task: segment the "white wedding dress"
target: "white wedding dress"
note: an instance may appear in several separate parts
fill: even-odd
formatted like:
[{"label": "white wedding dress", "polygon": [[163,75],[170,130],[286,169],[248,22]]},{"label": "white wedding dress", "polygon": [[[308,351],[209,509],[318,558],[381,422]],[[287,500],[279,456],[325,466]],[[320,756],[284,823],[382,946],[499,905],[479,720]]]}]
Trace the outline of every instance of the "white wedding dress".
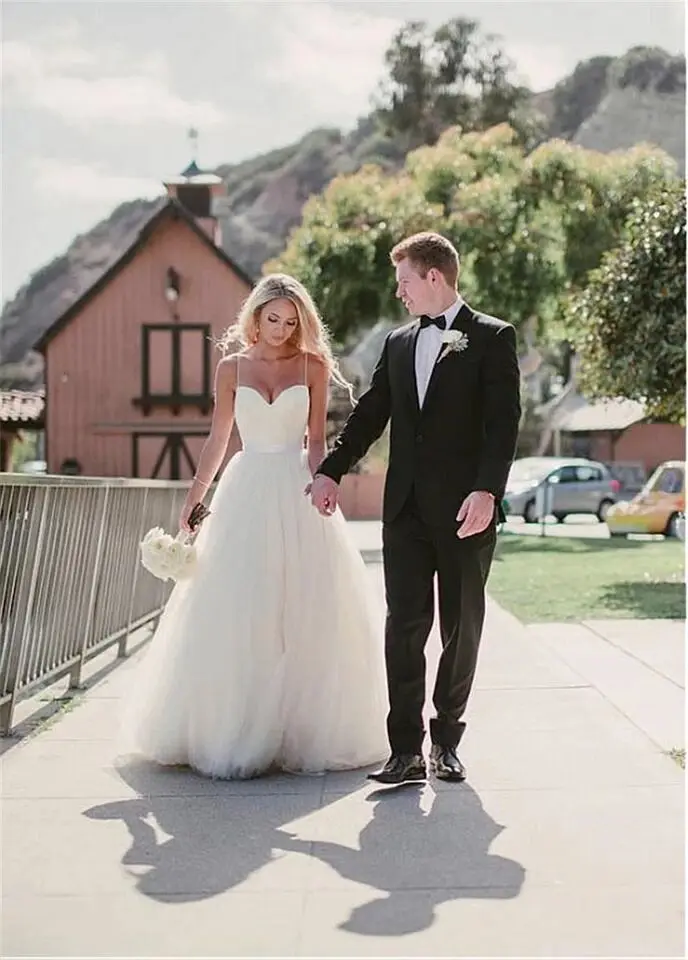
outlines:
[{"label": "white wedding dress", "polygon": [[219,482],[211,506],[197,538],[198,564],[193,579],[175,586],[152,641],[137,669],[124,720],[124,744],[130,749],[162,764],[186,764],[211,777],[245,778],[273,769],[309,773],[360,767],[380,760],[386,754],[385,717],[387,705],[380,612],[374,603],[364,564],[340,512],[323,519],[303,493],[310,478],[303,443],[309,412],[309,390],[304,383],[285,388],[271,404],[254,387],[238,386],[234,410],[244,449],[233,457]]}]

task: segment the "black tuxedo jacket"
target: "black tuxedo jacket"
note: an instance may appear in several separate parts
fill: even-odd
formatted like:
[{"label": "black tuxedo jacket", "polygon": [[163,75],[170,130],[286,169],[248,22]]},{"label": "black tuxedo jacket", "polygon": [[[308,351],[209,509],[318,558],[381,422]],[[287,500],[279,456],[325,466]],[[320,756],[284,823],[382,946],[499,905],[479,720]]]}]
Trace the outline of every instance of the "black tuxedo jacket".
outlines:
[{"label": "black tuxedo jacket", "polygon": [[328,456],[316,471],[338,481],[361,459],[391,419],[389,463],[385,487],[383,518],[388,523],[399,513],[412,489],[422,518],[433,526],[453,526],[461,503],[472,490],[487,490],[494,495],[500,513],[508,473],[515,452],[520,415],[520,383],[514,327],[500,320],[475,312],[464,303],[450,328],[465,333],[465,350],[450,352],[435,364],[421,410],[419,406],[415,372],[415,349],[421,321],[416,320],[392,331],[387,337],[368,390],[360,398]]}]

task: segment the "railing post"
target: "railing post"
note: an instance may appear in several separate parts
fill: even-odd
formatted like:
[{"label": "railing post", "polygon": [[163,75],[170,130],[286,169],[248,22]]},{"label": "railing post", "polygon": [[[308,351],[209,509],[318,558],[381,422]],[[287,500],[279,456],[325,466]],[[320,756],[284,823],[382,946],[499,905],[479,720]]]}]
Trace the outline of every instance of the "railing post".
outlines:
[{"label": "railing post", "polygon": [[[129,599],[129,605],[127,619],[127,631],[119,642],[117,655],[119,660],[127,656],[127,644],[130,636],[133,608],[136,588],[138,581],[140,563],[135,561],[133,567]],[[143,537],[142,528],[145,520],[148,496],[148,489],[146,489],[144,495],[141,509],[141,513],[138,524],[139,538]]]},{"label": "railing post", "polygon": [[20,686],[31,633],[31,614],[35,596],[47,515],[50,498],[50,488],[46,488],[39,522],[39,528],[35,548],[34,560],[26,606],[25,620],[22,628],[21,639],[14,664],[10,666],[9,680],[11,685],[11,697],[0,709],[0,730],[3,736],[11,734],[13,714]]},{"label": "railing post", "polygon": [[[138,543],[132,541],[150,525],[168,517],[174,526],[179,501],[186,491],[179,483],[103,478],[17,476],[0,474],[0,552],[0,618],[0,734],[11,730],[15,704],[46,684],[67,677],[72,688],[82,684],[86,660],[116,645],[120,657],[126,656],[128,639],[136,623],[154,625],[168,596],[170,587],[139,571]],[[122,488],[130,488],[137,502],[122,501],[127,507],[120,518],[112,513]],[[62,496],[65,490],[88,490],[86,499]],[[17,497],[22,518],[15,518],[16,509],[12,505]],[[24,501],[31,507],[24,519]],[[5,563],[6,548],[12,554]]]},{"label": "railing post", "polygon": [[79,658],[72,668],[69,674],[69,689],[79,688],[81,684],[81,676],[86,654],[88,641],[95,613],[98,583],[104,550],[103,545],[110,491],[110,487],[105,487],[102,510],[100,520],[91,587]]}]

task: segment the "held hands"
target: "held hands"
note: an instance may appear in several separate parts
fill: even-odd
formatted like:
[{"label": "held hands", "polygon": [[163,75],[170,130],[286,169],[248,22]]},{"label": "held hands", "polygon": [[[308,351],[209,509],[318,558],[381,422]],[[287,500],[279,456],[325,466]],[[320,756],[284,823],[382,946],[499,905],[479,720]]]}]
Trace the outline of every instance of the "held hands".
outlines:
[{"label": "held hands", "polygon": [[464,500],[455,520],[461,524],[457,532],[457,537],[463,539],[482,532],[487,528],[493,518],[495,507],[495,501],[493,495],[486,491],[473,491]]},{"label": "held hands", "polygon": [[330,478],[321,474],[317,474],[311,483],[309,483],[305,489],[305,495],[310,495],[312,504],[322,516],[330,516],[336,511],[338,496],[338,485]]}]

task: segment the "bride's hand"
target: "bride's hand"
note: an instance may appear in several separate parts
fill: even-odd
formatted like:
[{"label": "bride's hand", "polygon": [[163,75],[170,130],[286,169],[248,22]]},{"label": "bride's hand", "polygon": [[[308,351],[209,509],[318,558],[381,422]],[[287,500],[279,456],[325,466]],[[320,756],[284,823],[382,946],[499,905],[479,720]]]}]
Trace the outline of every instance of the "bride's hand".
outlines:
[{"label": "bride's hand", "polygon": [[338,485],[330,478],[321,474],[316,474],[312,481],[305,490],[306,495],[310,495],[312,504],[322,516],[331,516],[335,511],[337,507],[338,497]]},{"label": "bride's hand", "polygon": [[187,498],[182,508],[179,521],[180,530],[188,534],[192,534],[192,530],[188,523],[189,517],[195,504]]}]

